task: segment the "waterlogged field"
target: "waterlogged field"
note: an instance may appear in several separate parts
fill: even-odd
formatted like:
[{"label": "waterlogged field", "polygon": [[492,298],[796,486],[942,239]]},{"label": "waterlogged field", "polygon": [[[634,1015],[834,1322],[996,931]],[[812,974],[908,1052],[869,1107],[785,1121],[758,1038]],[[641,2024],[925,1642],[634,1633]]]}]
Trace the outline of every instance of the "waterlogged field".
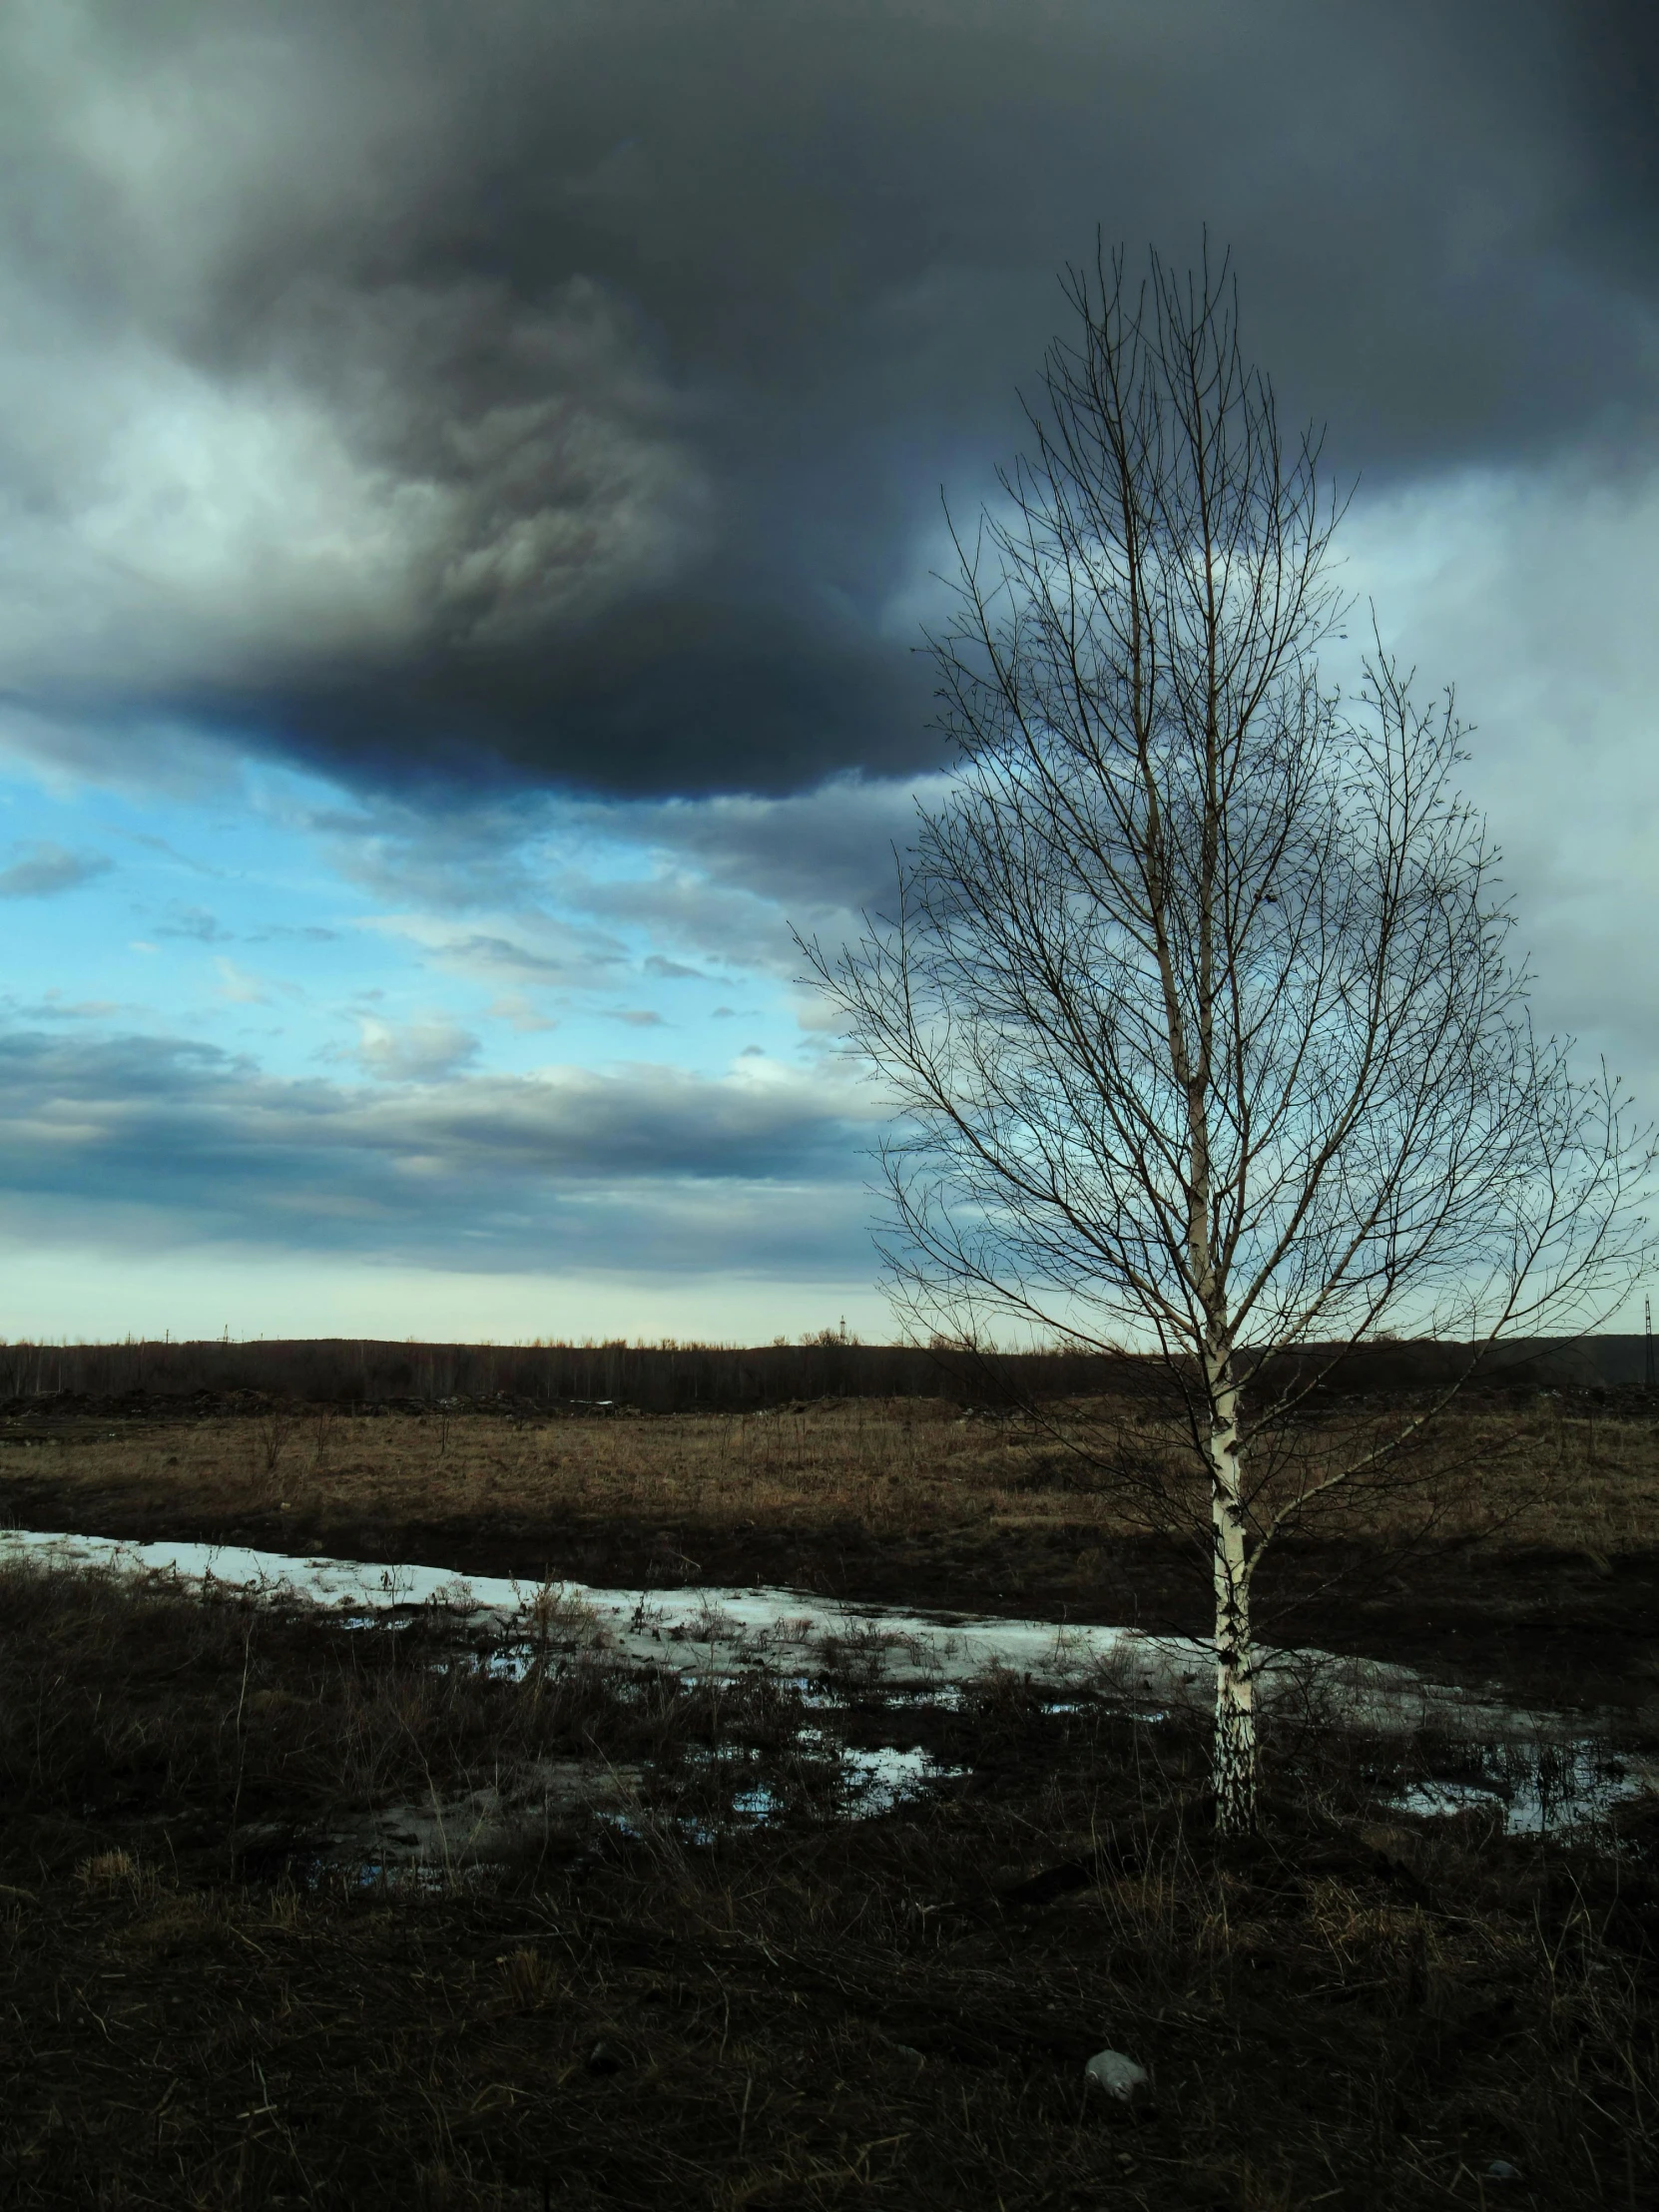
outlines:
[{"label": "waterlogged field", "polygon": [[[642,1587],[761,1582],[855,1599],[1202,1632],[1210,1593],[1207,1551],[1141,1536],[1077,1458],[1026,1422],[913,1399],[831,1401],[735,1417],[515,1408],[341,1411],[246,1401],[15,1410],[0,1419],[0,1518],[13,1525],[135,1537],[190,1537],[343,1556],[404,1559],[464,1572]],[[1291,1543],[1265,1568],[1259,1593],[1270,1634],[1454,1670],[1494,1672],[1550,1704],[1580,1696],[1619,1701],[1656,1694],[1650,1624],[1659,1614],[1659,1408],[1634,1392],[1622,1402],[1554,1395],[1463,1410],[1442,1431],[1448,1474],[1431,1537],[1402,1555],[1397,1544],[1418,1517],[1418,1499],[1377,1504],[1325,1540]]]},{"label": "waterlogged field", "polygon": [[[1547,2205],[1645,2204],[1655,2144],[1651,2074],[1658,1896],[1641,1799],[1596,1826],[1509,1834],[1490,1793],[1445,1816],[1400,1809],[1436,1764],[1433,1743],[1288,1724],[1275,1732],[1264,1837],[1218,1851],[1204,1817],[1202,1729],[998,1671],[943,1695],[885,1696],[864,1677],[728,1676],[491,1645],[432,1606],[399,1618],[287,1612],[215,1588],[195,1594],[11,1567],[0,1590],[0,1734],[9,1796],[0,1897],[8,2012],[2,2170],[16,2204],[273,2205],[1145,2206],[1481,2205],[1498,2186]],[[1125,2050],[1154,2073],[1156,2105],[1133,2122],[1085,2085],[1082,2064],[1102,2046]]]},{"label": "waterlogged field", "polygon": [[[1112,1639],[1072,1639],[1070,1673],[944,1624],[933,1656],[865,1624],[772,1648],[659,1628],[695,1615],[703,1582],[797,1586],[804,1620],[850,1621],[846,1600],[1170,1631],[1201,1624],[1191,1562],[1131,1534],[1069,1456],[1018,1423],[915,1402],[829,1404],[736,1419],[452,1407],[348,1413],[269,1404],[16,1409],[0,1431],[0,1511],[14,1525],[403,1562],[517,1579],[527,1604],[480,1606],[429,1576],[351,1599],[344,1570],[317,1568],[331,1611],[201,1580],[138,1579],[22,1558],[0,1568],[1,1990],[0,2200],[30,2206],[901,2206],[1289,2212],[1291,2206],[1650,2205],[1659,2163],[1659,1881],[1652,1616],[1659,1458],[1645,1405],[1550,1401],[1471,1409],[1509,1444],[1494,1474],[1460,1478],[1429,1545],[1400,1560],[1385,1514],[1345,1534],[1378,1571],[1326,1595],[1336,1546],[1292,1553],[1284,1580],[1297,1633],[1450,1685],[1412,1708],[1282,1691],[1272,1708],[1262,1837],[1220,1849],[1206,1822],[1203,1669],[1125,1670]],[[1109,2046],[1152,2070],[1155,2102],[1132,2117],[1084,2082],[1083,2061]],[[634,1588],[612,1625],[557,1578]]]}]

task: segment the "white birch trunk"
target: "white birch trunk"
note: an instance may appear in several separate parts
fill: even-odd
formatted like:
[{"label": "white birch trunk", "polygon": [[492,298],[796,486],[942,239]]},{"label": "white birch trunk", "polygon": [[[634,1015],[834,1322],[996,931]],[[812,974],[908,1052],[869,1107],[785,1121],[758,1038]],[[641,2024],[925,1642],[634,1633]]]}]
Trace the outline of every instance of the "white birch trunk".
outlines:
[{"label": "white birch trunk", "polygon": [[1208,1356],[1212,1421],[1209,1443],[1212,1485],[1217,1693],[1212,1772],[1218,1829],[1223,1833],[1245,1833],[1255,1827],[1257,1775],[1254,1654],[1250,1618],[1250,1595],[1237,1411],[1238,1394],[1229,1348]]}]

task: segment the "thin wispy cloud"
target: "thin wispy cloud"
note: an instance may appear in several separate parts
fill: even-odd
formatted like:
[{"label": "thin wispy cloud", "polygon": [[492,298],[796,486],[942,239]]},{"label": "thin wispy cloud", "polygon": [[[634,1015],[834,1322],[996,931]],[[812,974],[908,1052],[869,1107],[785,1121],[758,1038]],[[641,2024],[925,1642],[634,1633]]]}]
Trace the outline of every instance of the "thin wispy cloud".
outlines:
[{"label": "thin wispy cloud", "polygon": [[50,898],[80,888],[108,871],[113,864],[104,854],[74,851],[45,840],[14,846],[14,857],[0,868],[0,899]]}]

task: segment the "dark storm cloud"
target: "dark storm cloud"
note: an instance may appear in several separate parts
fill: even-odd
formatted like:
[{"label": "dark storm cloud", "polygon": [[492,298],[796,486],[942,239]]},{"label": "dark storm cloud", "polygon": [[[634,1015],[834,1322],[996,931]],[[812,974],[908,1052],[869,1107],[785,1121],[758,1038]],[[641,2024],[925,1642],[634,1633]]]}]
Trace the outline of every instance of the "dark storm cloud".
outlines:
[{"label": "dark storm cloud", "polygon": [[1574,38],[1563,80],[1569,108],[1589,157],[1587,182],[1580,204],[1576,243],[1588,257],[1640,290],[1649,300],[1659,276],[1659,13],[1645,0],[1589,0],[1573,20]]},{"label": "dark storm cloud", "polygon": [[572,1070],[544,1080],[478,1075],[387,1090],[275,1079],[219,1050],[163,1038],[83,1039],[17,1031],[0,1037],[0,1206],[12,1224],[39,1221],[60,1238],[90,1220],[102,1236],[154,1237],[160,1223],[170,1244],[226,1238],[292,1250],[406,1258],[439,1268],[573,1269],[627,1265],[631,1270],[847,1275],[867,1268],[861,1157],[854,1123],[815,1086],[704,1081],[655,1067],[605,1077]]},{"label": "dark storm cloud", "polygon": [[1337,457],[1383,475],[1539,449],[1647,404],[1655,182],[1636,94],[1653,45],[1635,8],[1180,0],[807,1],[769,7],[682,0],[552,8],[526,0],[314,0],[288,7],[36,0],[6,18],[3,211],[9,332],[0,438],[0,688],[32,715],[97,721],[111,746],[147,747],[171,718],[415,794],[528,781],[638,794],[795,791],[844,768],[906,774],[931,761],[925,664],[911,654],[942,481],[969,507],[1017,435],[1012,399],[1059,316],[1053,269],[1106,234],[1189,254],[1204,222],[1239,250],[1251,338],[1295,409],[1333,416]]},{"label": "dark storm cloud", "polygon": [[804,795],[774,799],[748,795],[717,797],[697,802],[638,803],[610,814],[596,810],[590,820],[614,822],[619,832],[692,864],[713,884],[742,889],[805,916],[837,912],[849,916],[880,904],[894,888],[895,853],[907,849],[916,830],[918,793],[908,785],[842,777]]}]

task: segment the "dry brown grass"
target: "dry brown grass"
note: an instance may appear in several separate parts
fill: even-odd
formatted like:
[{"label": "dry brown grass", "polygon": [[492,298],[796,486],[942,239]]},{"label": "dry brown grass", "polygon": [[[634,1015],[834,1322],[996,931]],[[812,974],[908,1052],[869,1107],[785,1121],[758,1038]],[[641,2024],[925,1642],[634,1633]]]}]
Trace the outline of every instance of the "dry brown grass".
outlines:
[{"label": "dry brown grass", "polygon": [[[13,1438],[38,1427],[38,1439],[0,1454],[0,1500],[53,1487],[69,1500],[163,1500],[180,1514],[292,1514],[296,1525],[341,1520],[400,1525],[478,1520],[659,1522],[717,1531],[852,1524],[877,1537],[1060,1530],[1102,1543],[1135,1530],[1138,1516],[1053,1437],[1017,1420],[965,1415],[934,1400],[840,1401],[754,1415],[575,1418],[278,1410],[248,1417],[83,1424],[12,1423]],[[1458,1408],[1439,1425],[1434,1453],[1444,1470],[1438,1534],[1610,1555],[1659,1548],[1659,1426],[1650,1415],[1614,1414],[1546,1397],[1523,1409]],[[1380,1537],[1415,1523],[1422,1493],[1367,1498],[1359,1524]]]}]

